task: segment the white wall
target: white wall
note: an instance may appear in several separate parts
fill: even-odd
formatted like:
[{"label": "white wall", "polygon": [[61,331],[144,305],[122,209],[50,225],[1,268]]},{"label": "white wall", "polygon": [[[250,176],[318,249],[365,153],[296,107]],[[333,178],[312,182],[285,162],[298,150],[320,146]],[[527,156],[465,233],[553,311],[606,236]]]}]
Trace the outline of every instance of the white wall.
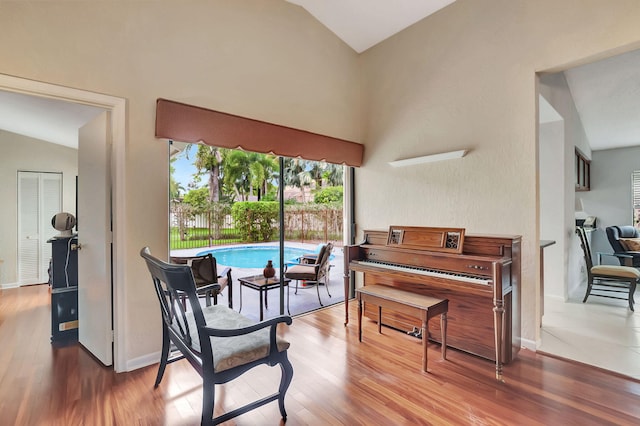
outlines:
[{"label": "white wall", "polygon": [[564,120],[539,124],[539,167],[543,172],[539,172],[540,190],[540,239],[555,241],[554,244],[543,249],[544,261],[544,295],[565,300],[566,265],[567,261],[565,253],[565,225],[564,221],[565,213],[565,199],[568,194],[564,191],[565,183],[565,157]]},{"label": "white wall", "polygon": [[75,179],[77,175],[77,150],[5,131],[0,130],[0,182],[0,198],[4,206],[0,210],[0,258],[3,262],[0,266],[0,285],[10,286],[17,283],[17,191],[17,171],[54,172],[61,172],[63,177],[63,209],[74,214],[76,210],[75,199]]},{"label": "white wall", "polygon": [[[522,235],[522,333],[526,345],[534,347],[539,334],[537,318],[538,304],[539,249],[537,175],[536,72],[570,66],[640,45],[640,1],[601,1],[543,0],[537,1],[459,0],[362,54],[366,111],[366,134],[365,166],[356,172],[357,216],[358,229],[385,228],[391,224],[465,227],[469,233],[511,234]],[[397,169],[391,168],[386,162],[397,159],[454,150],[468,148],[471,152],[463,159]]]}]

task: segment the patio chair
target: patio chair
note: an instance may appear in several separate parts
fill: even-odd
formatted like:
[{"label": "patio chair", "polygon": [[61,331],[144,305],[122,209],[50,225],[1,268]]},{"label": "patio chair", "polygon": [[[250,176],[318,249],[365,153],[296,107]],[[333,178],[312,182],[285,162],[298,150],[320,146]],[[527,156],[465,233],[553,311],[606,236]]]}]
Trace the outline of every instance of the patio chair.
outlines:
[{"label": "patio chair", "polygon": [[287,278],[296,281],[295,291],[294,294],[297,294],[298,288],[298,280],[304,280],[308,284],[315,284],[318,296],[320,306],[323,306],[320,296],[319,287],[320,283],[323,282],[330,298],[331,296],[329,289],[329,274],[330,268],[329,259],[334,246],[331,242],[322,247],[316,259],[315,260],[302,258],[300,263],[287,267],[283,275]]},{"label": "patio chair", "polygon": [[218,274],[216,258],[210,253],[205,255],[184,257],[174,256],[170,257],[170,262],[176,264],[181,264],[190,266],[194,277],[195,284],[199,294],[207,298],[207,304],[210,304],[209,299],[213,296],[214,305],[217,305],[217,299],[219,294],[226,288],[228,288],[228,304],[229,308],[233,308],[233,288],[232,283],[231,268],[226,267]]},{"label": "patio chair", "polygon": [[[284,404],[285,394],[292,380],[293,368],[287,357],[289,342],[277,336],[277,327],[279,323],[292,324],[291,316],[281,316],[257,323],[224,305],[201,307],[191,268],[186,265],[178,265],[164,262],[152,256],[146,246],[140,252],[150,272],[161,309],[163,336],[161,358],[154,387],[158,387],[163,377],[166,365],[185,358],[203,378],[203,394],[201,425],[215,425],[226,421],[273,401],[277,400],[283,421],[287,418]],[[215,385],[229,382],[256,366],[265,364],[272,367],[279,365],[282,373],[278,391],[270,395],[213,418],[215,398]],[[178,300],[184,293],[191,309],[187,311]]]}]

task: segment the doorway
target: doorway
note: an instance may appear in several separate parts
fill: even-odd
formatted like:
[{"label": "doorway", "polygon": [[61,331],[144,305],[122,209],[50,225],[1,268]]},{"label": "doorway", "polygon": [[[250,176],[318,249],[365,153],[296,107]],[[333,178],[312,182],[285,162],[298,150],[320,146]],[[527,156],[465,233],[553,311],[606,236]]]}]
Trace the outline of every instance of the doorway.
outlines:
[{"label": "doorway", "polygon": [[[640,336],[635,325],[637,315],[627,309],[623,300],[619,305],[609,299],[593,298],[582,304],[586,286],[586,272],[581,250],[575,235],[575,218],[597,216],[597,225],[589,234],[593,253],[612,253],[605,234],[605,226],[631,224],[632,210],[630,191],[631,169],[635,167],[639,140],[626,137],[636,133],[637,120],[629,119],[629,115],[637,116],[640,112],[640,99],[633,88],[640,79],[640,51],[632,51],[600,61],[557,72],[541,74],[538,87],[540,95],[538,153],[540,240],[555,240],[561,242],[544,250],[544,296],[540,302],[544,308],[538,317],[540,327],[537,344],[538,351],[585,363],[633,377],[640,377],[637,366],[640,361],[635,343]],[[591,162],[590,191],[575,178],[580,175],[576,160],[576,151],[583,153]],[[557,112],[556,117],[549,120],[542,119],[546,99]],[[551,158],[545,149],[555,152],[559,158]]]},{"label": "doorway", "polygon": [[109,130],[112,138],[110,171],[111,177],[113,222],[114,226],[112,232],[112,248],[113,256],[107,264],[100,267],[110,269],[113,285],[109,282],[110,289],[109,294],[113,294],[112,298],[103,302],[113,306],[113,332],[108,336],[104,336],[103,344],[111,347],[113,340],[113,364],[116,372],[126,371],[126,358],[124,341],[126,336],[125,325],[123,321],[125,308],[122,285],[124,281],[123,258],[125,241],[123,237],[124,233],[125,215],[124,208],[117,208],[124,204],[124,195],[121,188],[124,182],[124,160],[126,103],[123,99],[97,93],[89,92],[0,74],[0,91],[22,94],[39,98],[44,98],[96,107],[108,111],[110,115]]}]

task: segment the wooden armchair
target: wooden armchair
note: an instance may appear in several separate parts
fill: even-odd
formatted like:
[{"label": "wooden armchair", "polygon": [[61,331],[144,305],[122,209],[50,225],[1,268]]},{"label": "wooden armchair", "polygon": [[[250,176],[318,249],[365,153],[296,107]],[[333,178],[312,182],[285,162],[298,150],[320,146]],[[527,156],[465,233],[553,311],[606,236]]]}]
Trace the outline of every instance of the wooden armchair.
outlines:
[{"label": "wooden armchair", "polygon": [[[203,378],[203,400],[201,425],[216,425],[273,401],[277,400],[282,418],[286,422],[284,398],[293,376],[293,369],[287,357],[289,342],[277,336],[277,327],[279,323],[292,324],[291,316],[283,316],[256,323],[224,305],[201,307],[191,268],[186,265],[178,265],[164,262],[152,256],[147,246],[140,251],[151,274],[162,315],[163,339],[161,357],[155,387],[160,384],[167,364],[185,358]],[[229,382],[252,368],[264,364],[272,366],[280,365],[282,373],[278,392],[213,418],[214,409],[215,385]],[[186,295],[190,309],[186,310],[179,300],[182,295]],[[173,343],[175,351],[170,350]]]},{"label": "wooden armchair", "polygon": [[319,289],[320,282],[324,282],[325,287],[330,298],[329,287],[329,277],[330,267],[329,260],[333,246],[332,242],[323,246],[315,259],[301,258],[301,262],[292,266],[288,266],[284,273],[285,277],[296,281],[295,295],[298,290],[298,281],[303,280],[309,283],[315,283],[320,306],[323,306],[320,296]]},{"label": "wooden armchair", "polygon": [[214,305],[217,305],[217,296],[228,287],[228,304],[229,308],[233,308],[233,291],[231,268],[226,267],[218,274],[216,258],[210,253],[206,254],[207,255],[183,257],[174,256],[170,257],[170,262],[177,264],[185,264],[191,267],[197,290],[200,295],[204,295],[207,299],[207,304],[210,304],[209,299],[212,296],[214,300]]}]

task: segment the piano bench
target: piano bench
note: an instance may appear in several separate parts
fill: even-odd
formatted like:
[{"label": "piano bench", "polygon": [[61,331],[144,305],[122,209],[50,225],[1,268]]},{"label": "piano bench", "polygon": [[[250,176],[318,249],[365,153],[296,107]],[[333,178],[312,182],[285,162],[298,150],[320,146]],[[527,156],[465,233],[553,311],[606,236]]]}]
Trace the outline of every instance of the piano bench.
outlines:
[{"label": "piano bench", "polygon": [[362,342],[362,324],[363,302],[378,306],[378,332],[381,333],[382,307],[387,308],[422,320],[422,343],[423,347],[422,370],[427,373],[427,351],[429,331],[428,326],[428,320],[440,314],[441,321],[441,349],[442,359],[446,359],[446,335],[448,304],[448,299],[439,299],[389,286],[375,284],[377,285],[369,285],[356,289],[356,295],[358,302],[358,333],[359,341]]}]

